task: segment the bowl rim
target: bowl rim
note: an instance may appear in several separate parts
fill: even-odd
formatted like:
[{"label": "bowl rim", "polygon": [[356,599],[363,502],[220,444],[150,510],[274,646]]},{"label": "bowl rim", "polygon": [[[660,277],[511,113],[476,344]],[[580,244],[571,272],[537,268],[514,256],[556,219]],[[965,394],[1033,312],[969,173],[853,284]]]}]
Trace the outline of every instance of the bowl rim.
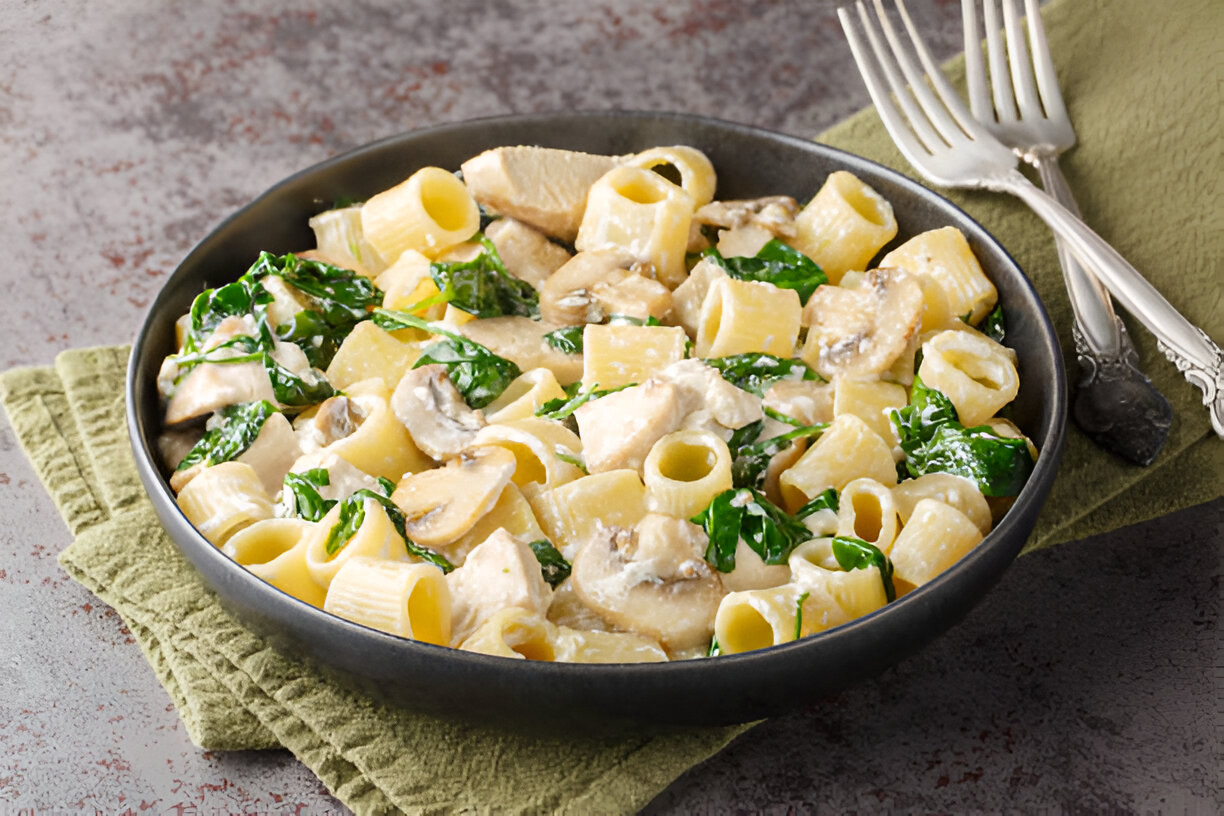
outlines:
[{"label": "bowl rim", "polygon": [[[435,125],[382,137],[297,171],[275,183],[215,225],[178,263],[148,308],[132,346],[126,378],[127,431],[141,481],[171,539],[199,572],[229,571],[225,588],[205,579],[226,601],[233,590],[251,593],[272,603],[276,620],[285,614],[298,615],[307,628],[343,633],[375,648],[402,650],[425,659],[443,659],[463,669],[498,672],[508,683],[555,674],[569,682],[592,678],[611,684],[633,683],[647,676],[696,682],[733,673],[750,676],[763,664],[769,665],[864,638],[864,632],[884,628],[893,620],[936,612],[956,598],[944,598],[946,586],[967,574],[990,573],[993,577],[967,607],[975,605],[1021,550],[1027,536],[1007,533],[1036,518],[1062,456],[1067,408],[1067,387],[1062,355],[1052,321],[1031,281],[994,235],[954,202],[896,170],[844,150],[769,129],[694,114],[657,111],[582,110],[490,116]],[[1035,306],[1043,353],[1050,358],[1055,375],[1048,388],[1042,450],[1029,480],[1003,518],[976,547],[938,577],[870,614],[806,638],[740,654],[657,663],[582,664],[516,660],[413,641],[343,619],[285,593],[240,566],[204,538],[183,516],[158,464],[159,458],[151,443],[157,427],[145,428],[141,399],[142,361],[147,354],[152,326],[166,318],[164,305],[179,279],[187,277],[194,261],[211,250],[215,237],[269,197],[326,171],[417,139],[502,125],[523,126],[552,124],[560,119],[577,122],[665,120],[742,134],[824,154],[844,169],[884,178],[919,199],[933,200],[959,218],[958,228],[966,225],[1012,267],[1009,272]]]}]

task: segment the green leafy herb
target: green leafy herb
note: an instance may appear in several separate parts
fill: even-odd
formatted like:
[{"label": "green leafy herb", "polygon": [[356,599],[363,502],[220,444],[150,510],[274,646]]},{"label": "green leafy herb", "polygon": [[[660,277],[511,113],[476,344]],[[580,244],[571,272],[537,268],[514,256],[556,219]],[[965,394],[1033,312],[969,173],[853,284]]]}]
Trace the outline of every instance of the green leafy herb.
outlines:
[{"label": "green leafy herb", "polygon": [[833,488],[829,488],[816,496],[804,505],[794,514],[796,518],[803,519],[823,510],[830,510],[836,513],[839,509],[839,497],[837,491]]},{"label": "green leafy herb", "polygon": [[734,279],[768,282],[780,288],[793,289],[799,294],[800,301],[805,304],[817,287],[827,282],[827,277],[816,263],[799,251],[775,238],[765,244],[754,257],[737,257],[725,258],[714,248],[705,251],[706,256],[712,258]]},{"label": "green leafy herb", "polygon": [[474,260],[463,262],[434,262],[430,268],[430,274],[438,288],[455,307],[481,318],[511,315],[538,317],[538,293],[529,283],[513,276],[507,270],[493,242],[481,233],[474,238],[484,249]]},{"label": "green leafy herb", "polygon": [[997,342],[1002,343],[1006,334],[1003,311],[1001,304],[997,304],[993,310],[989,313],[978,328],[988,337]]},{"label": "green leafy herb", "polygon": [[543,578],[551,587],[555,588],[571,574],[571,566],[547,538],[531,541],[529,545],[540,565]]},{"label": "green leafy herb", "polygon": [[204,291],[194,299],[190,311],[190,326],[184,342],[184,351],[190,353],[198,351],[208,337],[225,318],[256,314],[258,308],[272,302],[272,296],[256,281],[244,275],[237,281]]},{"label": "green leafy herb", "polygon": [[767,468],[773,456],[789,447],[796,439],[817,437],[828,427],[828,423],[797,427],[793,430],[764,440],[758,439],[763,427],[763,419],[738,429],[727,444],[732,455],[732,468],[733,486],[740,487],[762,488]]},{"label": "green leafy herb", "polygon": [[340,502],[339,517],[337,523],[331,528],[325,541],[325,551],[329,557],[334,557],[359,530],[365,518],[365,499],[370,499],[380,504],[385,510],[389,519],[405,543],[408,553],[437,566],[445,573],[452,571],[455,566],[442,555],[411,541],[406,532],[406,520],[401,510],[387,497],[368,489],[359,489]]},{"label": "green leafy herb", "polygon": [[639,318],[634,316],[621,314],[610,315],[607,321],[608,325],[656,326],[661,326],[662,324],[660,320],[652,315],[645,318]]},{"label": "green leafy herb", "polygon": [[550,346],[568,354],[583,354],[583,333],[586,325],[575,325],[561,328],[547,333],[543,335],[544,339]]},{"label": "green leafy herb", "polygon": [[952,401],[936,389],[930,389],[916,375],[909,405],[891,412],[890,419],[905,454],[904,465],[906,472],[911,478],[934,472],[943,472],[971,479],[986,496],[1009,496],[1018,494],[1033,470],[1034,462],[1025,439],[1000,436],[988,426],[966,428],[960,423]]},{"label": "green leafy herb", "polygon": [[800,640],[802,633],[803,605],[810,595],[809,591],[804,591],[797,600],[796,605],[796,614],[794,640]]},{"label": "green leafy herb", "polygon": [[197,464],[207,467],[233,460],[244,452],[254,443],[267,419],[276,412],[275,407],[266,400],[229,405],[217,411],[220,422],[206,432],[177,466],[176,471],[183,471]]},{"label": "green leafy herb", "polygon": [[704,360],[707,364],[717,369],[725,380],[742,389],[761,397],[775,383],[784,380],[823,381],[823,378],[801,360],[792,358],[788,359],[760,352],[754,352]]},{"label": "green leafy herb", "polygon": [[690,520],[703,527],[709,539],[705,555],[706,560],[722,573],[734,571],[736,550],[741,537],[768,565],[784,564],[795,547],[813,535],[805,526],[768,501],[762,494],[751,488],[732,489],[717,495],[701,513]]},{"label": "green leafy herb", "polygon": [[721,648],[716,635],[713,636],[707,653],[707,657],[712,657],[721,655]]},{"label": "green leafy herb", "polygon": [[558,398],[546,401],[535,411],[535,416],[555,420],[563,420],[572,415],[576,409],[587,403],[632,386],[632,383],[609,389],[599,389],[597,382],[589,389],[580,389],[572,396],[566,399]]},{"label": "green leafy herb", "polygon": [[389,498],[394,493],[396,486],[394,482],[385,477],[377,477],[376,482],[385,495]]},{"label": "green leafy herb", "polygon": [[803,422],[795,418],[782,413],[763,404],[761,406],[762,411],[766,416],[783,423],[796,427],[804,427]]},{"label": "green leafy herb", "polygon": [[562,461],[573,465],[577,467],[585,474],[589,474],[585,463],[580,455],[570,454],[559,449],[554,452],[557,458]]},{"label": "green leafy herb", "polygon": [[443,329],[421,318],[403,311],[376,309],[373,314],[373,322],[384,330],[391,331],[412,327],[436,334],[446,338],[425,348],[413,367],[417,368],[430,364],[440,364],[446,367],[449,378],[472,408],[482,408],[497,398],[522,371],[515,363],[497,355],[484,346],[458,334]]},{"label": "green leafy herb", "polygon": [[844,571],[874,567],[878,568],[888,602],[894,601],[896,595],[893,579],[893,565],[886,555],[874,545],[857,538],[845,536],[836,536],[831,542],[833,556]]},{"label": "green leafy herb", "polygon": [[277,362],[270,352],[265,352],[262,356],[262,362],[271,382],[274,395],[279,403],[286,406],[301,408],[319,403],[335,394],[335,390],[324,376],[316,370],[312,370],[306,378],[293,373]]},{"label": "green leafy herb", "polygon": [[[335,504],[336,500],[322,498],[317,488],[331,484],[328,471],[323,468],[316,468],[298,473],[291,472],[286,474],[283,484],[286,498],[293,496],[292,512],[294,516],[313,522],[319,522]],[[284,502],[288,508],[288,502]]]}]

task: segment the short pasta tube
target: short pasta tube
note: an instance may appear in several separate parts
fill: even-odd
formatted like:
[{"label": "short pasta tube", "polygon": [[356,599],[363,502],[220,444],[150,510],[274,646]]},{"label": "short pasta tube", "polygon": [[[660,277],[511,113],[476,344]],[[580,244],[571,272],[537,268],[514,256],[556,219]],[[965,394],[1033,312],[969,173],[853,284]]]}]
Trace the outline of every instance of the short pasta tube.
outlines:
[{"label": "short pasta tube", "polygon": [[710,203],[714,197],[717,181],[715,170],[709,159],[701,150],[685,145],[675,145],[647,149],[632,156],[624,163],[628,166],[649,169],[664,168],[673,168],[679,177],[680,186],[690,195],[695,209]]},{"label": "short pasta tube", "polygon": [[886,554],[890,551],[900,528],[898,513],[892,490],[871,478],[859,478],[848,483],[840,494],[837,535],[857,538],[874,545]]},{"label": "short pasta tube", "polygon": [[715,636],[722,654],[734,654],[786,643],[846,623],[850,618],[832,598],[818,587],[806,587],[792,582],[773,588],[729,593],[721,600],[715,619]]},{"label": "short pasta tube", "polygon": [[447,645],[450,640],[451,619],[449,590],[442,570],[430,564],[390,561],[358,555],[345,561],[329,585],[323,607],[327,612],[357,623],[402,637],[437,645]]},{"label": "short pasta tube", "polygon": [[895,541],[890,556],[894,566],[894,578],[915,587],[923,585],[937,576],[975,547],[984,538],[979,528],[968,516],[950,505],[934,499],[921,499],[914,507],[909,519]]},{"label": "short pasta tube", "polygon": [[347,399],[350,405],[349,413],[357,419],[356,428],[349,434],[327,445],[327,449],[369,475],[397,481],[405,474],[419,472],[432,467],[433,462],[419,450],[408,431],[396,417],[389,404],[392,392],[382,378],[374,378],[350,385],[346,390],[347,396],[331,399]]},{"label": "short pasta tube", "polygon": [[835,417],[845,414],[852,414],[863,420],[881,438],[890,443],[894,442],[894,434],[888,415],[891,410],[903,407],[908,403],[908,395],[903,385],[877,380],[860,380],[839,377],[835,379],[833,413]]},{"label": "short pasta tube", "polygon": [[588,540],[604,525],[632,530],[647,513],[645,487],[636,470],[627,468],[601,472],[552,488],[534,484],[525,486],[523,491],[541,525],[566,558],[572,560],[581,544]]},{"label": "short pasta tube", "polygon": [[644,636],[631,633],[577,629],[559,625],[555,629],[553,643],[555,660],[562,662],[587,663],[625,663],[664,662],[668,660],[667,653],[657,642]]},{"label": "short pasta tube", "polygon": [[304,520],[291,518],[273,518],[257,522],[234,535],[226,544],[224,551],[253,574],[288,594],[316,607],[323,606],[325,593],[312,577],[306,564],[305,553],[305,538],[314,525]]},{"label": "short pasta tube", "polygon": [[490,446],[503,447],[514,455],[516,466],[511,478],[514,484],[521,486],[533,482],[539,482],[557,486],[581,477],[583,472],[575,463],[580,455],[582,447],[581,439],[559,422],[541,418],[530,417],[486,425],[477,432],[471,443],[473,447]]},{"label": "short pasta tube", "polygon": [[336,265],[353,270],[364,276],[370,277],[379,274],[388,264],[365,238],[362,228],[360,205],[329,210],[310,218],[308,224],[314,233],[319,253],[333,260]]},{"label": "short pasta tube", "polygon": [[869,186],[848,171],[836,171],[828,176],[823,186],[795,218],[797,234],[791,245],[817,262],[832,284],[838,283],[846,271],[853,270],[862,271],[880,249],[897,234],[897,225],[891,205]]},{"label": "short pasta tube", "polygon": [[557,627],[536,613],[517,607],[510,607],[498,611],[488,618],[457,647],[462,650],[503,657],[544,661],[553,661],[557,658],[554,643]]},{"label": "short pasta tube", "polygon": [[992,514],[986,498],[974,482],[963,477],[947,473],[934,472],[900,482],[891,489],[902,525],[908,522],[917,504],[924,499],[932,499],[948,504],[966,515],[984,536],[992,528]]},{"label": "short pasta tube", "polygon": [[688,519],[702,511],[715,496],[732,487],[731,458],[727,444],[720,437],[708,430],[689,429],[669,433],[658,440],[652,447],[644,462],[643,479],[646,489],[649,510],[684,519]]},{"label": "short pasta tube", "polygon": [[553,399],[566,399],[565,393],[551,369],[540,367],[524,372],[510,383],[504,391],[484,408],[485,415],[490,424],[533,417],[538,409],[545,403]]},{"label": "short pasta tube", "polygon": [[743,281],[724,276],[712,282],[703,302],[696,335],[696,355],[703,358],[718,357],[755,352],[762,352],[786,358],[794,354],[803,312],[797,291],[758,281]]},{"label": "short pasta tube", "polygon": [[827,566],[832,555],[831,538],[812,542],[810,547],[797,549],[792,554],[790,561],[794,583],[808,591],[818,598],[831,600],[836,610],[840,610],[840,616],[834,611],[825,610],[831,619],[838,623],[856,619],[885,606],[888,598],[879,568],[875,566],[846,570],[841,569],[834,558],[832,567]]},{"label": "short pasta tube", "polygon": [[344,538],[347,531],[341,522],[341,511],[352,504],[351,499],[337,504],[318,522],[304,539],[306,566],[316,583],[326,589],[346,562],[355,557],[366,557],[384,560],[406,560],[407,552],[405,543],[388,516],[382,504],[372,498],[360,498],[360,510],[363,516],[359,527]]},{"label": "short pasta tube", "polygon": [[966,427],[981,425],[995,415],[998,410],[1015,398],[1019,387],[1019,379],[1016,368],[1002,346],[979,333],[950,330],[935,335],[922,345],[923,359],[917,373],[925,385],[938,390],[948,397],[956,409],[959,421]]},{"label": "short pasta tube", "polygon": [[403,182],[370,198],[361,206],[361,223],[364,236],[384,260],[392,264],[403,251],[414,249],[432,258],[448,248],[467,240],[479,230],[480,218],[478,205],[463,183],[452,173],[438,167],[424,167]]},{"label": "short pasta tube", "polygon": [[685,357],[687,337],[681,327],[588,324],[583,331],[583,387],[607,389],[643,382],[657,371]]},{"label": "short pasta tube", "polygon": [[421,349],[420,343],[405,342],[369,321],[359,322],[343,341],[326,369],[326,375],[330,383],[337,389],[346,389],[359,382],[378,377],[387,388],[393,388],[418,359]]},{"label": "short pasta tube", "polygon": [[237,532],[259,521],[272,518],[274,514],[273,504],[261,482],[258,473],[249,465],[234,460],[206,468],[187,484],[177,497],[178,505],[189,522],[209,541],[220,548]]},{"label": "short pasta tube", "polygon": [[887,254],[880,262],[880,266],[886,268],[902,268],[916,275],[928,277],[937,283],[945,295],[950,320],[966,316],[969,323],[975,325],[987,315],[997,302],[997,291],[986,275],[963,234],[959,229],[949,226],[919,234]]},{"label": "short pasta tube", "polygon": [[575,247],[581,251],[620,247],[625,249],[638,261],[651,264],[658,279],[672,289],[686,277],[685,256],[692,215],[695,209],[692,197],[682,188],[668,181],[659,174],[640,167],[620,166],[606,173],[590,189]]},{"label": "short pasta tube", "polygon": [[845,414],[835,419],[830,426],[790,469],[783,472],[779,480],[779,487],[784,505],[791,513],[830,487],[839,491],[857,477],[869,477],[885,485],[896,484],[897,476],[891,446],[854,414]]}]

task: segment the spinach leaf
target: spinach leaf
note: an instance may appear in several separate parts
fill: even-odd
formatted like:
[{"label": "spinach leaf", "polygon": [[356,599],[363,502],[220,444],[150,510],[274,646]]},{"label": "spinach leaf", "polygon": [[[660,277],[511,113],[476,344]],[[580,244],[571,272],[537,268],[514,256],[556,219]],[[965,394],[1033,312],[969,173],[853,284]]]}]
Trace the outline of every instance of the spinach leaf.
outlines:
[{"label": "spinach leaf", "polygon": [[1006,333],[1002,308],[1001,304],[997,304],[993,310],[989,313],[978,328],[988,337],[997,342],[1003,343]]},{"label": "spinach leaf", "polygon": [[374,323],[385,330],[392,331],[412,327],[443,336],[445,339],[427,346],[412,368],[436,363],[444,365],[451,381],[472,408],[482,408],[499,396],[511,382],[522,373],[514,362],[497,355],[484,346],[458,334],[440,328],[421,318],[403,311],[376,309],[373,314]]},{"label": "spinach leaf", "polygon": [[256,314],[259,309],[272,301],[272,296],[256,281],[245,276],[238,280],[213,289],[205,290],[194,299],[190,311],[190,326],[184,342],[184,351],[188,353],[196,352],[221,321],[228,317]]},{"label": "spinach leaf", "polygon": [[784,380],[824,381],[824,379],[801,360],[793,358],[783,358],[760,352],[754,352],[704,360],[707,364],[717,369],[725,380],[742,389],[761,397],[775,383]]},{"label": "spinach leaf", "polygon": [[934,472],[949,473],[971,479],[986,496],[1010,496],[1018,493],[1032,472],[1034,465],[1026,440],[1000,436],[988,426],[965,428],[959,421],[954,406],[941,391],[927,387],[916,374],[909,405],[890,412],[890,421],[898,436],[905,459],[904,470],[911,478]]},{"label": "spinach leaf", "polygon": [[884,587],[887,601],[892,602],[896,596],[893,580],[893,565],[886,555],[874,545],[854,537],[837,536],[832,539],[831,544],[834,557],[844,571],[873,567],[878,567]]},{"label": "spinach leaf", "polygon": [[291,322],[277,327],[277,335],[300,346],[314,367],[325,368],[330,362],[340,344],[357,323],[367,318],[370,309],[381,306],[383,295],[370,280],[354,272],[319,261],[301,259],[292,254],[276,256],[263,251],[244,277],[259,281],[276,275],[305,296],[310,306],[296,314]]},{"label": "spinach leaf", "polygon": [[839,509],[839,497],[837,491],[833,488],[828,488],[801,507],[795,514],[796,518],[803,519],[823,510],[830,510],[836,513]]},{"label": "spinach leaf", "polygon": [[[329,474],[326,468],[316,468],[298,473],[292,472],[287,473],[284,479],[284,489],[283,504],[292,511],[293,516],[312,522],[319,522],[335,504],[336,500],[322,498],[317,488],[331,484]],[[291,495],[293,502],[291,506],[287,500]]]},{"label": "spinach leaf", "polygon": [[396,488],[395,482],[385,477],[376,477],[376,482],[379,487],[388,498],[392,496]]},{"label": "spinach leaf", "polygon": [[271,382],[274,395],[279,403],[286,406],[302,408],[319,403],[335,394],[335,390],[324,376],[316,370],[312,370],[307,377],[298,376],[277,362],[270,352],[263,352],[262,361]]},{"label": "spinach leaf", "polygon": [[796,613],[794,639],[799,640],[802,634],[803,605],[810,595],[809,591],[804,591],[797,600],[796,605]]},{"label": "spinach leaf", "polygon": [[656,326],[661,326],[662,324],[660,320],[652,315],[645,318],[640,318],[629,315],[619,314],[609,316],[607,321],[608,325]]},{"label": "spinach leaf", "polygon": [[266,399],[254,402],[240,403],[222,408],[217,413],[221,421],[214,427],[208,430],[177,466],[176,471],[183,471],[197,464],[202,464],[207,467],[233,460],[247,450],[254,443],[267,419],[277,411]]},{"label": "spinach leaf", "polygon": [[571,574],[571,566],[548,539],[540,539],[528,543],[540,565],[542,574],[545,580],[551,587],[555,588]]},{"label": "spinach leaf", "polygon": [[484,249],[474,260],[463,262],[435,262],[431,264],[430,274],[438,288],[455,307],[481,318],[510,315],[538,317],[538,293],[529,283],[513,276],[507,270],[493,242],[481,233],[474,238]]},{"label": "spinach leaf", "polygon": [[589,389],[580,389],[572,396],[566,399],[556,398],[545,402],[535,411],[535,416],[555,420],[564,420],[573,414],[576,409],[587,403],[607,395],[630,387],[636,384],[628,384],[608,389],[599,389],[597,382]]},{"label": "spinach leaf", "polygon": [[750,488],[733,488],[716,495],[704,511],[690,520],[703,527],[709,539],[705,555],[706,560],[722,573],[735,570],[735,552],[741,538],[768,564],[784,564],[795,547],[813,536],[804,525],[770,502],[759,492]]},{"label": "spinach leaf", "polygon": [[[763,440],[757,440],[763,426],[763,420],[736,430],[728,444],[732,457],[732,468],[733,486],[741,487],[761,488],[764,483],[766,472],[770,459],[776,454],[787,448],[797,439],[819,436],[828,426],[828,422],[812,426],[802,426],[780,435]],[[750,432],[751,438],[737,438],[738,434],[755,426],[757,430]]]},{"label": "spinach leaf", "polygon": [[335,556],[359,530],[365,518],[365,499],[371,499],[379,503],[385,510],[389,519],[405,543],[408,553],[440,568],[444,573],[448,573],[454,569],[454,565],[442,555],[411,541],[406,532],[406,520],[401,510],[387,497],[368,489],[359,489],[340,502],[339,519],[329,532],[325,544],[325,550],[328,556]]},{"label": "spinach leaf", "polygon": [[706,249],[705,255],[714,259],[731,277],[741,280],[768,282],[780,288],[792,289],[798,292],[801,303],[805,304],[817,287],[827,282],[827,277],[816,263],[802,253],[775,238],[767,242],[754,257],[737,257],[725,258],[714,248]]},{"label": "spinach leaf", "polygon": [[568,354],[583,354],[583,333],[586,325],[575,325],[561,328],[547,333],[543,335],[544,339],[550,346]]}]

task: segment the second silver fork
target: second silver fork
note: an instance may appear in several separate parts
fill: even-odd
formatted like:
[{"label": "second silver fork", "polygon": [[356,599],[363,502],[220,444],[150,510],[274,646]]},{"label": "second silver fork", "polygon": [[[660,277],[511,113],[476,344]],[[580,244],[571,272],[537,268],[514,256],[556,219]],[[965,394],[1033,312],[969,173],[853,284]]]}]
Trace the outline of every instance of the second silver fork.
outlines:
[{"label": "second silver fork", "polygon": [[[1036,0],[1026,0],[1028,46],[1015,0],[1002,0],[1003,21],[999,19],[999,0],[983,0],[990,89],[983,55],[976,0],[962,0],[967,85],[972,114],[987,130],[1037,170],[1044,189],[1076,215],[1080,214],[1058,163],[1058,156],[1077,142],[1060,90]],[[1073,335],[1081,374],[1071,414],[1081,430],[1103,448],[1145,467],[1156,459],[1167,438],[1172,419],[1172,407],[1139,368],[1138,357],[1123,324],[1114,311],[1108,290],[1094,277],[1084,270],[1063,242],[1057,241],[1058,254],[1074,316]]]}]

